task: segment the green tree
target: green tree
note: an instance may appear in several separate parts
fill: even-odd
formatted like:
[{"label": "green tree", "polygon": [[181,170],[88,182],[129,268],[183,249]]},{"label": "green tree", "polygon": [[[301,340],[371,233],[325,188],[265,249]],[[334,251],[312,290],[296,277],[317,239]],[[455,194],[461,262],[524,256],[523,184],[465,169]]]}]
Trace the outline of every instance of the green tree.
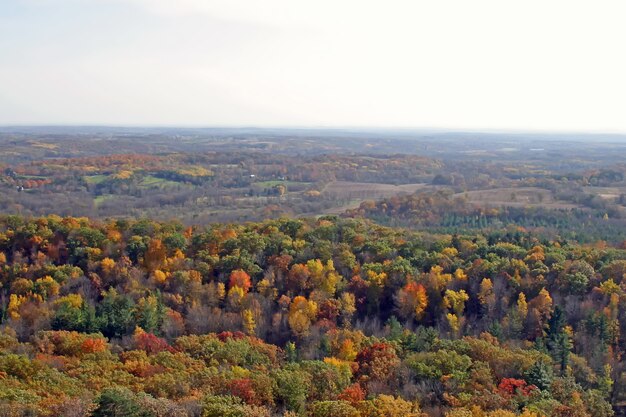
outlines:
[{"label": "green tree", "polygon": [[111,388],[103,391],[98,399],[98,407],[93,413],[93,417],[156,417],[154,414],[142,408],[133,394],[129,390],[120,388]]},{"label": "green tree", "polygon": [[98,306],[96,310],[98,319],[100,323],[100,331],[107,337],[121,337],[132,333],[137,324],[135,318],[135,304],[131,298],[126,295],[118,294],[116,290],[110,289],[105,295],[103,299]]},{"label": "green tree", "polygon": [[311,384],[310,377],[307,373],[300,370],[298,366],[290,365],[287,367],[274,371],[272,375],[276,382],[276,395],[279,401],[289,410],[297,412],[301,412],[304,410],[307,396],[310,390]]},{"label": "green tree", "polygon": [[540,390],[548,390],[553,380],[553,374],[552,369],[550,365],[542,361],[537,361],[524,373],[524,378],[529,384],[537,386]]},{"label": "green tree", "polygon": [[548,322],[547,343],[548,350],[555,359],[559,363],[561,374],[564,374],[568,366],[570,353],[573,346],[569,335],[565,329],[565,323],[566,323],[563,311],[559,306],[556,306]]}]

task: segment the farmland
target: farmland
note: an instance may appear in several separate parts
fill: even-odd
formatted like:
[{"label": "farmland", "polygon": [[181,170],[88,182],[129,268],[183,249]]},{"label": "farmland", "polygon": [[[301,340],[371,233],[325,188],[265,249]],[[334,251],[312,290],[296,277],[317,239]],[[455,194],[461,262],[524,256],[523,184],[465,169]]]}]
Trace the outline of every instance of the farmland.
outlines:
[{"label": "farmland", "polygon": [[[101,218],[111,217],[148,216],[158,219],[176,218],[188,224],[222,221],[251,221],[284,216],[299,217],[365,212],[373,215],[377,210],[360,209],[385,201],[378,219],[383,219],[401,202],[415,198],[420,201],[420,213],[410,209],[412,219],[423,217],[419,227],[457,227],[476,226],[481,222],[465,216],[474,210],[483,213],[484,209],[517,210],[526,225],[544,224],[528,210],[545,210],[559,217],[564,210],[619,223],[624,216],[625,167],[626,149],[610,135],[590,138],[471,134],[384,132],[363,132],[181,129],[175,132],[154,130],[85,128],[85,131],[0,131],[1,189],[0,212],[30,215],[46,214],[54,207],[62,207],[63,214]],[[437,211],[433,201],[420,196],[440,192],[462,212],[437,223],[425,214]],[[564,224],[554,219],[545,224]],[[584,139],[596,140],[592,147]],[[598,165],[598,158],[603,158],[604,165]]]},{"label": "farmland", "polygon": [[[553,193],[549,190],[536,187],[510,187],[506,188],[497,188],[485,190],[476,190],[456,194],[456,196],[462,197],[473,203],[478,203],[493,207],[540,207],[558,209],[570,209],[581,208],[581,205],[569,203],[556,199]],[[601,191],[594,188],[587,189],[588,192],[597,193]]]}]

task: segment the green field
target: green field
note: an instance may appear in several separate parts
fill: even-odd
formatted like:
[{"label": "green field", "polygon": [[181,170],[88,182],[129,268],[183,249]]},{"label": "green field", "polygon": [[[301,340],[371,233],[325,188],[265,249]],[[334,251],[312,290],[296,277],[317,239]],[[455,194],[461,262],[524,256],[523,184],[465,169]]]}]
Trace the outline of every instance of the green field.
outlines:
[{"label": "green field", "polygon": [[309,182],[305,182],[289,181],[273,180],[269,180],[271,181],[265,181],[254,183],[254,185],[261,187],[267,188],[271,188],[276,186],[279,185],[283,185],[287,187],[294,186],[307,186],[313,183]]},{"label": "green field", "polygon": [[96,185],[101,183],[105,181],[108,177],[108,175],[94,175],[90,176],[87,176],[83,177],[85,181],[89,184]]},{"label": "green field", "polygon": [[161,178],[156,177],[151,175],[145,175],[139,185],[142,188],[148,188],[157,187],[162,188],[166,187],[182,185],[181,183]]},{"label": "green field", "polygon": [[[180,183],[173,181],[168,180],[150,175],[146,175],[142,177],[138,187],[145,188],[158,187],[160,188],[170,186],[180,185]],[[106,181],[112,177],[108,175],[92,175],[83,177],[85,181],[89,184],[94,185],[100,184]]]},{"label": "green field", "polygon": [[101,195],[94,198],[94,204],[97,206],[101,204],[105,201],[110,200],[115,198],[116,196],[112,194],[103,194],[105,195]]},{"label": "green field", "polygon": [[18,176],[19,179],[30,180],[44,180],[48,178],[44,176],[32,175],[22,175]]}]

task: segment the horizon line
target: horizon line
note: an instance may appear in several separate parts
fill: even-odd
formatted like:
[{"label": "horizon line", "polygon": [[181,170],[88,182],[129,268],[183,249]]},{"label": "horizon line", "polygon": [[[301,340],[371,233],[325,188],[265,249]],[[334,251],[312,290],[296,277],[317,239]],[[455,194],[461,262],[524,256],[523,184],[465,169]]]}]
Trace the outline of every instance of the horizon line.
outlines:
[{"label": "horizon line", "polygon": [[225,125],[215,124],[211,125],[197,124],[136,124],[80,123],[9,123],[0,125],[0,130],[7,129],[34,128],[40,129],[51,128],[80,128],[129,129],[193,129],[204,130],[215,129],[234,130],[243,129],[266,130],[307,130],[357,132],[366,132],[379,131],[413,133],[474,133],[497,134],[549,134],[558,135],[567,134],[590,135],[605,135],[626,136],[626,130],[583,130],[553,129],[511,128],[445,127],[383,126],[317,125],[287,125],[231,124]]}]

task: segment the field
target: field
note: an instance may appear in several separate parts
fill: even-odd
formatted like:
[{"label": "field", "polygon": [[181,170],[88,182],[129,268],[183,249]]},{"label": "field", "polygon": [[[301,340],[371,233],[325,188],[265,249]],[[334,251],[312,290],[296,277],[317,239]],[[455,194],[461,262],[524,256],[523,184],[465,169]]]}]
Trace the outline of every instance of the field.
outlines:
[{"label": "field", "polygon": [[143,177],[139,185],[140,187],[145,188],[149,188],[154,187],[161,188],[173,186],[178,186],[182,184],[174,181],[167,180],[163,178],[160,178],[149,175]]},{"label": "field", "polygon": [[620,198],[620,196],[626,194],[626,187],[583,187],[583,191],[597,195],[603,199],[608,200],[616,200]]},{"label": "field", "polygon": [[329,183],[323,188],[322,193],[329,194],[343,195],[350,194],[358,194],[366,196],[365,198],[382,198],[401,193],[413,193],[427,185],[424,183],[397,185],[392,184],[376,183],[349,182],[347,181],[335,181]]},{"label": "field", "polygon": [[94,185],[99,184],[107,180],[108,176],[109,175],[90,175],[92,176],[87,176],[83,177],[85,181],[89,184],[93,184]]},{"label": "field", "polygon": [[327,184],[322,188],[321,195],[325,198],[334,199],[338,205],[323,212],[326,214],[340,214],[350,209],[357,208],[364,200],[373,200],[391,197],[397,195],[410,194],[425,188],[428,184],[422,183],[397,185],[380,183],[370,183],[339,181],[335,181]]},{"label": "field", "polygon": [[284,180],[271,180],[269,181],[262,181],[254,183],[254,185],[259,187],[266,188],[271,188],[279,185],[283,185],[289,189],[291,187],[301,187],[311,185],[311,183],[309,182],[290,181]]},{"label": "field", "polygon": [[94,205],[96,206],[100,205],[106,201],[112,200],[115,199],[115,196],[110,194],[108,194],[104,195],[96,196],[94,199]]},{"label": "field", "polygon": [[490,206],[521,207],[540,207],[558,209],[566,209],[581,208],[577,205],[555,199],[552,193],[548,190],[536,187],[524,187],[516,188],[508,187],[506,188],[497,188],[485,190],[478,190],[465,192],[456,194],[456,196],[467,198],[471,202],[483,204]]},{"label": "field", "polygon": [[[39,215],[48,213],[51,207],[63,206],[65,214],[103,218],[142,215],[168,219],[175,216],[185,223],[198,224],[209,221],[254,221],[268,217],[338,215],[357,209],[364,203],[390,199],[391,206],[398,206],[397,197],[420,193],[442,192],[451,198],[461,198],[475,207],[505,207],[518,210],[592,210],[592,217],[618,220],[626,217],[624,201],[626,148],[611,137],[593,137],[593,144],[578,137],[555,137],[507,135],[379,132],[267,131],[257,130],[193,130],[167,131],[132,129],[105,130],[85,128],[78,131],[0,131],[0,186],[2,190],[0,212]],[[432,201],[419,198],[419,213],[432,211]],[[451,225],[460,222],[457,218],[447,220]]]}]

